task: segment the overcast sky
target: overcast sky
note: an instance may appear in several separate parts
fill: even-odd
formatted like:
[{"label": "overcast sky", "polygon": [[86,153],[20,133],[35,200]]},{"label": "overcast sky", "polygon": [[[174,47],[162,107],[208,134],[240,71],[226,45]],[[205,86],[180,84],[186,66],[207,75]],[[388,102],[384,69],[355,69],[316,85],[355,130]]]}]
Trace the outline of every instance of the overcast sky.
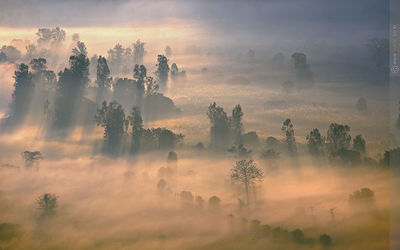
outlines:
[{"label": "overcast sky", "polygon": [[261,43],[266,39],[294,39],[305,40],[311,37],[318,41],[325,41],[334,40],[338,42],[358,41],[377,36],[384,36],[387,29],[388,15],[388,1],[380,0],[325,0],[298,0],[230,1],[226,0],[214,1],[209,0],[203,1],[157,1],[145,0],[141,1],[129,0],[1,0],[0,17],[0,26],[11,27],[52,27],[56,26],[67,27],[124,26],[138,26],[144,24],[157,24],[174,19],[199,25],[209,30],[210,34],[223,36],[227,38],[238,39],[251,37],[252,40],[259,39]]}]

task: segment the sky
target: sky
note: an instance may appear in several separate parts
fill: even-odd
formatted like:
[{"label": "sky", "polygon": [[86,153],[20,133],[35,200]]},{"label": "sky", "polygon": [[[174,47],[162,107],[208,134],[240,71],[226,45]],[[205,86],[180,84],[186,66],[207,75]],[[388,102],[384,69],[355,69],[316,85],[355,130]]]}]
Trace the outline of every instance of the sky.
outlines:
[{"label": "sky", "polygon": [[102,27],[158,27],[167,25],[179,29],[183,26],[198,31],[200,36],[205,29],[210,43],[222,43],[233,46],[245,43],[251,43],[255,46],[262,46],[266,44],[279,44],[310,40],[340,43],[355,43],[376,36],[381,37],[387,34],[386,26],[388,21],[388,1],[376,0],[329,1],[303,0],[230,1],[226,0],[216,1],[185,1],[175,0],[165,1],[149,0],[89,0],[85,1],[71,0],[67,1],[59,0],[2,0],[0,11],[0,27],[17,29],[60,26],[65,28],[90,27],[94,29]]}]

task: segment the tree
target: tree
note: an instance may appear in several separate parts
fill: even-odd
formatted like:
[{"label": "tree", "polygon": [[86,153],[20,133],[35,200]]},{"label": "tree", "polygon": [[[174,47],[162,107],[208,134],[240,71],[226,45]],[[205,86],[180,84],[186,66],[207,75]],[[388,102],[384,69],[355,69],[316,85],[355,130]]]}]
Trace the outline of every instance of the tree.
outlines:
[{"label": "tree", "polygon": [[331,123],[329,127],[327,132],[327,136],[326,140],[328,149],[331,155],[333,156],[338,153],[339,150],[348,148],[351,141],[350,128],[348,125],[343,125],[335,123]]},{"label": "tree", "polygon": [[249,186],[253,185],[257,182],[261,182],[263,178],[263,174],[262,170],[257,167],[253,160],[239,160],[241,161],[237,161],[233,169],[231,169],[231,177],[232,181],[241,183],[245,186],[245,190],[246,194],[247,204],[249,204]]},{"label": "tree", "polygon": [[99,57],[97,61],[97,74],[96,83],[98,87],[98,94],[97,101],[103,101],[111,87],[112,77],[110,77],[110,71],[107,62],[106,58],[99,56]]},{"label": "tree", "polygon": [[98,126],[104,127],[104,138],[106,145],[105,149],[111,153],[118,153],[119,147],[126,130],[126,122],[124,110],[121,105],[114,101],[108,104],[104,101],[101,108],[97,110],[95,117],[95,122],[96,120]]},{"label": "tree", "polygon": [[214,101],[208,108],[208,110],[207,115],[211,123],[210,133],[211,139],[211,145],[216,146],[216,147],[226,149],[229,143],[230,131],[230,127],[229,120],[226,113],[223,109],[222,107],[216,105]]},{"label": "tree", "polygon": [[53,45],[57,45],[61,43],[61,42],[65,40],[66,32],[59,27],[58,27],[50,29],[51,28],[39,28],[37,33],[35,34],[39,37],[37,41],[39,45],[45,45],[50,43]]},{"label": "tree", "polygon": [[12,95],[12,99],[11,112],[12,116],[18,120],[22,119],[26,116],[31,100],[33,92],[34,86],[32,79],[32,75],[29,71],[28,65],[24,64],[20,64],[14,74],[15,83],[14,84],[14,90]]},{"label": "tree", "polygon": [[311,87],[314,82],[314,75],[312,71],[311,70],[310,66],[307,62],[307,58],[305,54],[303,53],[295,53],[291,56],[294,63],[294,67],[296,72],[297,80],[301,83],[307,83],[306,87]]},{"label": "tree", "polygon": [[296,154],[297,150],[297,148],[295,142],[294,131],[294,127],[290,119],[288,117],[283,123],[281,130],[285,137],[284,141],[287,145],[287,149],[289,154],[292,154],[290,155]]},{"label": "tree", "polygon": [[56,86],[55,87],[56,81],[56,74],[53,72],[55,71],[47,70],[47,60],[44,58],[35,58],[30,61],[30,65],[32,72],[32,79],[36,87],[40,86],[45,89],[50,90],[54,89]]},{"label": "tree", "polygon": [[233,137],[233,139],[234,143],[239,145],[243,143],[242,132],[243,134],[243,126],[242,121],[243,113],[240,104],[237,104],[232,111],[231,122],[231,126]]},{"label": "tree", "polygon": [[375,200],[374,192],[370,189],[365,187],[366,188],[362,188],[359,190],[354,191],[349,197],[349,202],[353,204],[363,204],[373,203]]},{"label": "tree", "polygon": [[108,53],[108,58],[107,58],[109,62],[113,73],[118,73],[121,71],[122,67],[124,54],[125,54],[125,50],[122,45],[118,43],[118,44],[115,45],[114,48],[109,50]]},{"label": "tree", "polygon": [[323,154],[324,139],[321,135],[318,129],[319,128],[315,128],[306,136],[307,144],[309,151],[311,155],[318,156]]},{"label": "tree", "polygon": [[353,150],[357,151],[358,152],[362,155],[364,155],[366,152],[366,143],[362,135],[357,135],[353,140]]},{"label": "tree", "polygon": [[25,162],[25,166],[27,167],[31,167],[32,166],[41,159],[43,158],[43,157],[40,151],[25,151],[21,153],[22,157],[23,158]]},{"label": "tree", "polygon": [[139,65],[143,64],[143,58],[145,54],[145,50],[144,47],[145,43],[141,42],[140,39],[136,41],[137,42],[133,44],[134,50],[134,64],[138,64]]},{"label": "tree", "polygon": [[170,70],[171,79],[173,82],[177,82],[181,79],[185,79],[186,77],[186,71],[179,71],[179,69],[176,63],[173,63],[171,66],[171,72]]},{"label": "tree", "polygon": [[178,161],[178,157],[176,153],[177,152],[171,151],[168,153],[167,160],[167,162],[172,162],[176,163]]},{"label": "tree", "polygon": [[87,56],[87,49],[84,43],[85,42],[77,41],[77,47],[76,47],[72,49],[72,53],[77,56],[81,54],[85,56]]},{"label": "tree", "polygon": [[37,205],[38,203],[38,208],[40,211],[40,218],[42,219],[47,218],[52,216],[56,213],[56,209],[58,206],[57,202],[58,198],[55,193],[44,193],[44,194],[40,196],[36,199]]},{"label": "tree", "polygon": [[330,247],[332,245],[332,241],[330,236],[326,234],[321,234],[323,235],[320,235],[319,239],[319,243],[324,247]]},{"label": "tree", "polygon": [[62,71],[59,72],[59,80],[58,80],[56,97],[55,106],[55,126],[63,128],[70,126],[73,120],[73,114],[76,108],[76,105],[80,104],[83,97],[84,92],[89,82],[89,61],[87,57],[82,54],[78,54],[80,55],[70,57],[69,61],[70,69],[66,68]]},{"label": "tree", "polygon": [[140,111],[138,107],[133,107],[133,108],[129,117],[128,118],[132,127],[132,144],[131,153],[135,153],[139,151],[143,133],[144,132],[143,121]]},{"label": "tree", "polygon": [[167,57],[171,57],[172,53],[172,50],[170,46],[168,44],[165,49],[165,54]]},{"label": "tree", "polygon": [[220,206],[221,201],[220,198],[214,195],[215,196],[210,197],[208,201],[208,205],[210,209],[214,210],[219,208]]},{"label": "tree", "polygon": [[239,158],[246,158],[250,156],[252,151],[245,148],[243,144],[238,144],[240,145],[235,145],[228,149],[228,152],[233,153]]},{"label": "tree", "polygon": [[367,103],[365,98],[359,98],[356,104],[356,106],[357,110],[361,113],[363,113],[367,112],[368,108],[367,107]]},{"label": "tree", "polygon": [[158,55],[157,60],[158,63],[156,65],[157,69],[155,73],[157,77],[158,81],[159,84],[161,89],[164,90],[166,89],[168,80],[168,76],[170,69],[168,64],[168,60],[166,56],[162,55]]}]

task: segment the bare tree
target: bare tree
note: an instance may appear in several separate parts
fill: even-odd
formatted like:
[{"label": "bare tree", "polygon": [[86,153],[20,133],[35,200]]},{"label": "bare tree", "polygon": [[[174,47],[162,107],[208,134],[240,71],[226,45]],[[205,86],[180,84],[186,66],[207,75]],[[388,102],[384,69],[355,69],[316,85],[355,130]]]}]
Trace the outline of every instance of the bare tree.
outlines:
[{"label": "bare tree", "polygon": [[261,182],[263,178],[263,173],[261,169],[257,167],[253,160],[239,160],[241,161],[237,161],[234,167],[231,171],[231,177],[232,181],[242,183],[245,187],[247,203],[248,205],[249,203],[249,185],[253,185],[257,182]]}]

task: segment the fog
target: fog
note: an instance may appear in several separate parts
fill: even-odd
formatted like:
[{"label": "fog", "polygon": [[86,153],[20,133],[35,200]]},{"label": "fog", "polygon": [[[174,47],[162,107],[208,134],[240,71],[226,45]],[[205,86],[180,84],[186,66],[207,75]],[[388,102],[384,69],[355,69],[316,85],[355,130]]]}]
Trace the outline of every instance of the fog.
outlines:
[{"label": "fog", "polygon": [[390,83],[388,64],[387,14],[389,6],[378,1],[358,1],[330,3],[308,0],[300,4],[294,1],[220,1],[215,3],[208,1],[69,1],[3,1],[0,16],[0,249],[318,249],[396,249],[400,243],[396,236],[400,231],[396,221],[400,205],[395,191],[399,184],[400,148],[400,113],[397,87]]}]

